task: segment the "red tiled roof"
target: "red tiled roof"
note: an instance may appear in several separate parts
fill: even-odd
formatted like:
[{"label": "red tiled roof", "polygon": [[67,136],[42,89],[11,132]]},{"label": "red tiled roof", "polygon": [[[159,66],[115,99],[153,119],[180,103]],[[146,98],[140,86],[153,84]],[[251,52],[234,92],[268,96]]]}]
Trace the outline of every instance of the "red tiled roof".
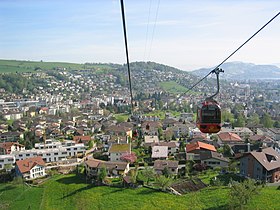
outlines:
[{"label": "red tiled roof", "polygon": [[38,157],[27,158],[27,159],[16,161],[16,164],[21,173],[25,173],[31,170],[34,166],[38,165],[45,166],[45,162],[43,161],[42,157],[38,156]]},{"label": "red tiled roof", "polygon": [[199,141],[194,143],[188,144],[186,146],[186,151],[189,152],[196,150],[204,149],[205,150],[216,151],[216,148],[212,145],[206,143],[200,142]]},{"label": "red tiled roof", "polygon": [[73,139],[75,142],[84,141],[90,141],[91,140],[91,136],[74,136]]},{"label": "red tiled roof", "polygon": [[229,132],[225,132],[217,134],[221,141],[234,141],[238,142],[243,141],[237,134]]},{"label": "red tiled roof", "polygon": [[0,143],[0,148],[2,148],[6,150],[7,151],[12,149],[10,148],[14,145],[21,146],[19,147],[23,147],[25,146],[18,143],[12,142],[3,142],[5,143]]}]

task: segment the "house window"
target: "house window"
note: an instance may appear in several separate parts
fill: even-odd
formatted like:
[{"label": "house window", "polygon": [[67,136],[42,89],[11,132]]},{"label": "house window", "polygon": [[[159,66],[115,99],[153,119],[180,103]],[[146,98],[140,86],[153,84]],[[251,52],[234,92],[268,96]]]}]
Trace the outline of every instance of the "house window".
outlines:
[{"label": "house window", "polygon": [[26,156],[30,156],[30,154],[26,154]]}]

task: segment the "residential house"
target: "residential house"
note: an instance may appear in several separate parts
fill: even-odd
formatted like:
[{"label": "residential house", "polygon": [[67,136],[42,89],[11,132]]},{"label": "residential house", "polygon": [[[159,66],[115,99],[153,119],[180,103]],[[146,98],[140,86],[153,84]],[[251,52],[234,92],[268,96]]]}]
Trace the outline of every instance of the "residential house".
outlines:
[{"label": "residential house", "polygon": [[209,167],[213,168],[220,167],[225,168],[223,167],[228,167],[229,161],[227,158],[223,157],[223,155],[219,153],[212,151],[208,151],[204,153],[202,153],[200,154],[200,158],[201,162]]},{"label": "residential house", "polygon": [[280,141],[280,128],[271,128],[270,127],[269,132],[271,135],[273,140],[278,141]]},{"label": "residential house", "polygon": [[159,141],[159,140],[158,136],[151,136],[145,135],[144,138],[144,144],[147,146],[151,146],[151,144],[156,143],[160,142]]},{"label": "residential house", "polygon": [[194,120],[194,114],[192,113],[181,113],[180,116],[180,120],[189,122],[193,122]]},{"label": "residential house", "polygon": [[129,140],[127,136],[117,136],[113,135],[108,137],[110,138],[107,140],[107,143],[110,148],[111,144],[125,144],[129,143]]},{"label": "residential house", "polygon": [[6,166],[13,166],[15,162],[15,157],[12,155],[0,155],[0,171],[4,169],[5,169]]},{"label": "residential house", "polygon": [[260,144],[261,146],[261,143],[263,147],[270,147],[274,145],[274,143],[272,139],[272,138],[269,137],[264,135],[253,135],[249,137],[249,141],[254,144]]},{"label": "residential house", "polygon": [[209,151],[211,151],[216,152],[216,148],[212,145],[198,141],[197,142],[191,143],[186,145],[186,159],[189,160],[200,160],[200,158],[201,154],[206,153]]},{"label": "residential house", "polygon": [[0,141],[5,142],[17,142],[22,138],[23,140],[24,136],[23,132],[14,132],[10,131],[10,132],[1,133],[0,136]]},{"label": "residential house", "polygon": [[171,127],[167,127],[168,130],[172,130],[173,134],[171,135],[176,137],[174,138],[179,138],[185,136],[187,136],[189,132],[189,127],[184,124],[177,123],[177,124]]},{"label": "residential house", "polygon": [[263,125],[259,124],[249,124],[245,126],[250,129],[254,134],[257,134],[258,133],[258,129],[263,127]]},{"label": "residential house", "polygon": [[275,182],[280,181],[280,154],[275,151],[272,147],[262,149],[248,153],[242,154],[244,155],[239,158],[240,162],[240,174],[243,176],[267,182]]},{"label": "residential house", "polygon": [[258,150],[259,149],[259,145],[257,144],[245,143],[241,143],[239,144],[235,144],[230,146],[231,150],[231,154],[236,157],[237,157],[243,154],[244,153],[245,153]]},{"label": "residential house", "polygon": [[110,135],[123,136],[127,136],[131,138],[132,138],[132,129],[124,126],[118,125],[114,125],[110,126],[105,129],[105,133]]},{"label": "residential house", "polygon": [[220,146],[222,146],[226,144],[231,145],[237,144],[244,143],[244,141],[241,137],[234,133],[228,132],[221,132],[217,134],[218,140],[219,141],[217,141]]},{"label": "residential house", "polygon": [[41,109],[37,112],[40,114],[47,114],[48,112],[48,107],[44,107],[40,108]]},{"label": "residential house", "polygon": [[152,156],[151,156],[153,160],[158,159],[167,159],[168,155],[168,146],[153,146],[152,149]]},{"label": "residential house", "polygon": [[89,142],[89,141],[93,140],[91,138],[91,136],[74,136],[73,139],[76,143],[82,143],[87,146],[88,146]]},{"label": "residential house", "polygon": [[22,160],[16,161],[16,165],[15,169],[16,173],[16,176],[20,176],[24,178],[22,179],[29,180],[30,180],[38,178],[43,177],[46,175],[45,170],[45,163],[42,158],[43,157],[31,157],[33,158],[28,158],[24,160]]},{"label": "residential house", "polygon": [[254,134],[254,132],[253,131],[246,127],[242,127],[228,128],[222,127],[220,133],[219,131],[219,135],[221,133],[232,133],[238,135],[240,138],[246,140],[244,139],[250,138],[248,137]]},{"label": "residential house", "polygon": [[156,173],[161,175],[165,169],[166,167],[173,175],[177,175],[178,173],[178,163],[180,162],[173,160],[155,160],[154,165],[154,169]]},{"label": "residential house", "polygon": [[141,128],[144,135],[154,136],[158,136],[158,129],[161,128],[162,128],[162,126],[161,122],[157,121],[146,121],[141,124]]},{"label": "residential house", "polygon": [[18,120],[22,118],[23,117],[23,113],[21,112],[11,112],[13,111],[3,114],[3,117],[7,119],[8,120]]},{"label": "residential house", "polygon": [[108,151],[109,153],[109,160],[112,161],[121,161],[121,157],[125,154],[131,153],[131,145],[129,144],[112,144],[109,149]]},{"label": "residential house", "polygon": [[25,150],[25,146],[15,142],[3,142],[5,143],[0,143],[0,155],[4,155],[9,154],[14,151],[18,151]]},{"label": "residential house", "polygon": [[167,146],[168,148],[168,155],[175,155],[179,150],[179,143],[175,142],[176,141],[172,141],[170,142],[163,142],[151,143],[151,147],[156,146]]},{"label": "residential house", "polygon": [[163,130],[164,130],[169,127],[172,127],[179,123],[177,120],[171,118],[167,118],[162,121],[162,126]]},{"label": "residential house", "polygon": [[96,159],[90,158],[85,161],[85,170],[88,178],[97,178],[98,176],[99,171],[103,168],[105,168],[107,172],[107,176],[112,177],[116,177],[127,174],[129,170],[129,163],[125,162],[117,161],[104,161]]}]

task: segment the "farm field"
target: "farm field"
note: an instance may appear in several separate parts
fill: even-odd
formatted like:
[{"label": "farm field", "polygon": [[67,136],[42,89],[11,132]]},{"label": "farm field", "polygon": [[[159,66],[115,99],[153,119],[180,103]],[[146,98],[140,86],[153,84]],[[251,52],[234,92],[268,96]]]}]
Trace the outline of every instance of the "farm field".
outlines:
[{"label": "farm field", "polygon": [[[85,183],[82,179],[72,173],[71,175],[57,175],[38,187],[31,187],[24,185],[0,184],[0,198],[2,205],[2,209],[78,209],[185,209],[228,209],[227,204],[229,200],[227,187],[205,188],[199,192],[187,194],[183,196],[176,196],[146,188],[132,189],[125,189],[109,187],[96,187]],[[280,192],[276,187],[266,187],[260,191],[260,194],[254,197],[248,204],[246,209],[280,209],[280,205],[278,199]]]}]

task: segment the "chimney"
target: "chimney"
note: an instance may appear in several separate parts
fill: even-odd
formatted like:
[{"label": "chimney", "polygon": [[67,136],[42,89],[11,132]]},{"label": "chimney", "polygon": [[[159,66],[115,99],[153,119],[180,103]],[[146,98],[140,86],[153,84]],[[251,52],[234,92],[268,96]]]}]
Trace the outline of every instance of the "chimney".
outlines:
[{"label": "chimney", "polygon": [[250,143],[248,141],[247,146],[247,152],[251,152],[250,147]]}]

